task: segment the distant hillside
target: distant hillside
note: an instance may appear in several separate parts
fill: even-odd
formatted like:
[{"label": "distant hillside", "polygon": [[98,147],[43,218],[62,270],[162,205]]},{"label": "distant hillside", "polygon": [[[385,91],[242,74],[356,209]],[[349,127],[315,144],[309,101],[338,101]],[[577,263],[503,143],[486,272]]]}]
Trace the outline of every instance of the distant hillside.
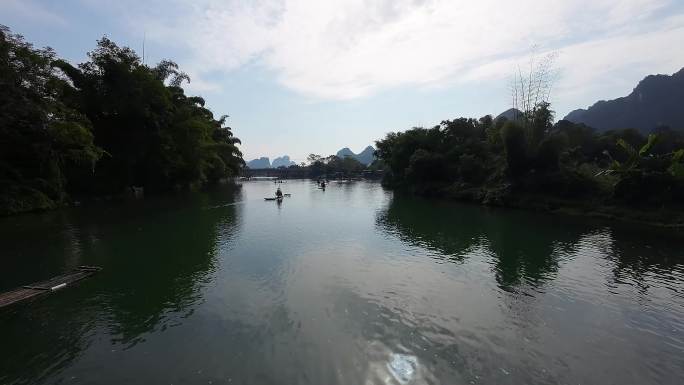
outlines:
[{"label": "distant hillside", "polygon": [[375,151],[374,147],[370,146],[367,146],[361,153],[357,154],[356,159],[363,164],[368,165],[372,163],[375,159],[374,153]]},{"label": "distant hillside", "polygon": [[508,120],[517,120],[522,116],[522,112],[520,110],[513,108],[511,108],[507,110],[498,115],[494,120],[498,120],[504,118]]},{"label": "distant hillside", "polygon": [[271,166],[270,161],[268,157],[262,157],[258,159],[255,159],[246,163],[246,166],[253,169],[256,169],[271,168]]},{"label": "distant hillside", "polygon": [[636,128],[643,132],[648,132],[659,126],[668,126],[672,128],[684,128],[684,68],[671,76],[665,75],[651,75],[644,78],[628,96],[606,101],[599,101],[587,109],[579,109],[571,112],[563,119],[578,123],[583,123],[602,131],[613,129],[630,128]]},{"label": "distant hillside", "polygon": [[375,159],[374,154],[375,149],[371,146],[367,146],[363,151],[358,154],[356,154],[348,148],[344,148],[338,151],[336,155],[337,157],[342,158],[348,156],[352,157],[357,160],[361,163],[365,165],[369,165]]},{"label": "distant hillside", "polygon": [[346,157],[347,156],[355,157],[357,155],[348,148],[346,147],[337,152],[336,156],[342,158]]},{"label": "distant hillside", "polygon": [[282,157],[278,157],[273,160],[272,165],[273,168],[284,167],[288,167],[297,164],[293,161],[291,161],[290,157],[287,155],[283,155]]}]

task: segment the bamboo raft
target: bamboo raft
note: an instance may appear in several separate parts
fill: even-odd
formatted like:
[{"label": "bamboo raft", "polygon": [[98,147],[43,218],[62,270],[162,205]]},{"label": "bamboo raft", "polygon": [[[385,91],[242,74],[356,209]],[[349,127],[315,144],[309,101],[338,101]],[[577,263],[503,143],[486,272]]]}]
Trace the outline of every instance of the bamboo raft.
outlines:
[{"label": "bamboo raft", "polygon": [[28,285],[0,294],[0,308],[7,306],[26,300],[47,294],[64,288],[76,282],[93,275],[101,270],[101,267],[91,266],[80,266],[71,272],[52,278],[48,280],[35,283]]}]

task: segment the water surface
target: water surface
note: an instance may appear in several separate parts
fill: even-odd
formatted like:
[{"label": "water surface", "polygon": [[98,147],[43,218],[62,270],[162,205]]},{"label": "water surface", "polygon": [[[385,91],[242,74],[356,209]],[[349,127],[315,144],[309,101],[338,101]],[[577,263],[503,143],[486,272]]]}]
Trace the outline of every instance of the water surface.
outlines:
[{"label": "water surface", "polygon": [[374,183],[331,184],[325,192],[309,181],[288,181],[281,187],[293,196],[280,204],[262,200],[276,189],[273,183],[255,181],[202,193],[117,204],[108,204],[0,219],[0,290],[50,277],[82,264],[103,266],[104,272],[64,291],[0,311],[0,384],[80,384],[515,384],[681,384],[684,377],[684,244],[679,234],[637,226],[422,200],[392,194]]}]

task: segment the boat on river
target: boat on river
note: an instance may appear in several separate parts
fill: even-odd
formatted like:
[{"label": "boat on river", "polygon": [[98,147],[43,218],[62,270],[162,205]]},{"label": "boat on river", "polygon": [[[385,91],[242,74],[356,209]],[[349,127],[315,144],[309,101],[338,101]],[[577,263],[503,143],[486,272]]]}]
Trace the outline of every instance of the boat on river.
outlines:
[{"label": "boat on river", "polygon": [[284,197],[291,197],[291,193],[286,193],[279,197],[265,197],[264,200],[267,201],[282,201]]},{"label": "boat on river", "polygon": [[84,266],[79,267],[68,273],[60,275],[50,279],[21,287],[4,293],[0,293],[0,308],[60,290],[68,286],[70,286],[83,279],[91,276],[100,271],[102,267],[94,266]]}]

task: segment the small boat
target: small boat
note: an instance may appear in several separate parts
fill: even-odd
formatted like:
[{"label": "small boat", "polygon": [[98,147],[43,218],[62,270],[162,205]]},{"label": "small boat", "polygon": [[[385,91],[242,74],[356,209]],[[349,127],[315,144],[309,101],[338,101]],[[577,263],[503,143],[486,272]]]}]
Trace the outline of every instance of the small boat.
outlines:
[{"label": "small boat", "polygon": [[263,199],[266,201],[281,201],[284,199],[281,197],[268,197]]},{"label": "small boat", "polygon": [[26,300],[51,293],[73,285],[82,279],[89,277],[102,270],[99,266],[87,266],[83,265],[69,273],[64,274],[45,281],[33,283],[4,293],[0,293],[0,308],[7,306]]}]

